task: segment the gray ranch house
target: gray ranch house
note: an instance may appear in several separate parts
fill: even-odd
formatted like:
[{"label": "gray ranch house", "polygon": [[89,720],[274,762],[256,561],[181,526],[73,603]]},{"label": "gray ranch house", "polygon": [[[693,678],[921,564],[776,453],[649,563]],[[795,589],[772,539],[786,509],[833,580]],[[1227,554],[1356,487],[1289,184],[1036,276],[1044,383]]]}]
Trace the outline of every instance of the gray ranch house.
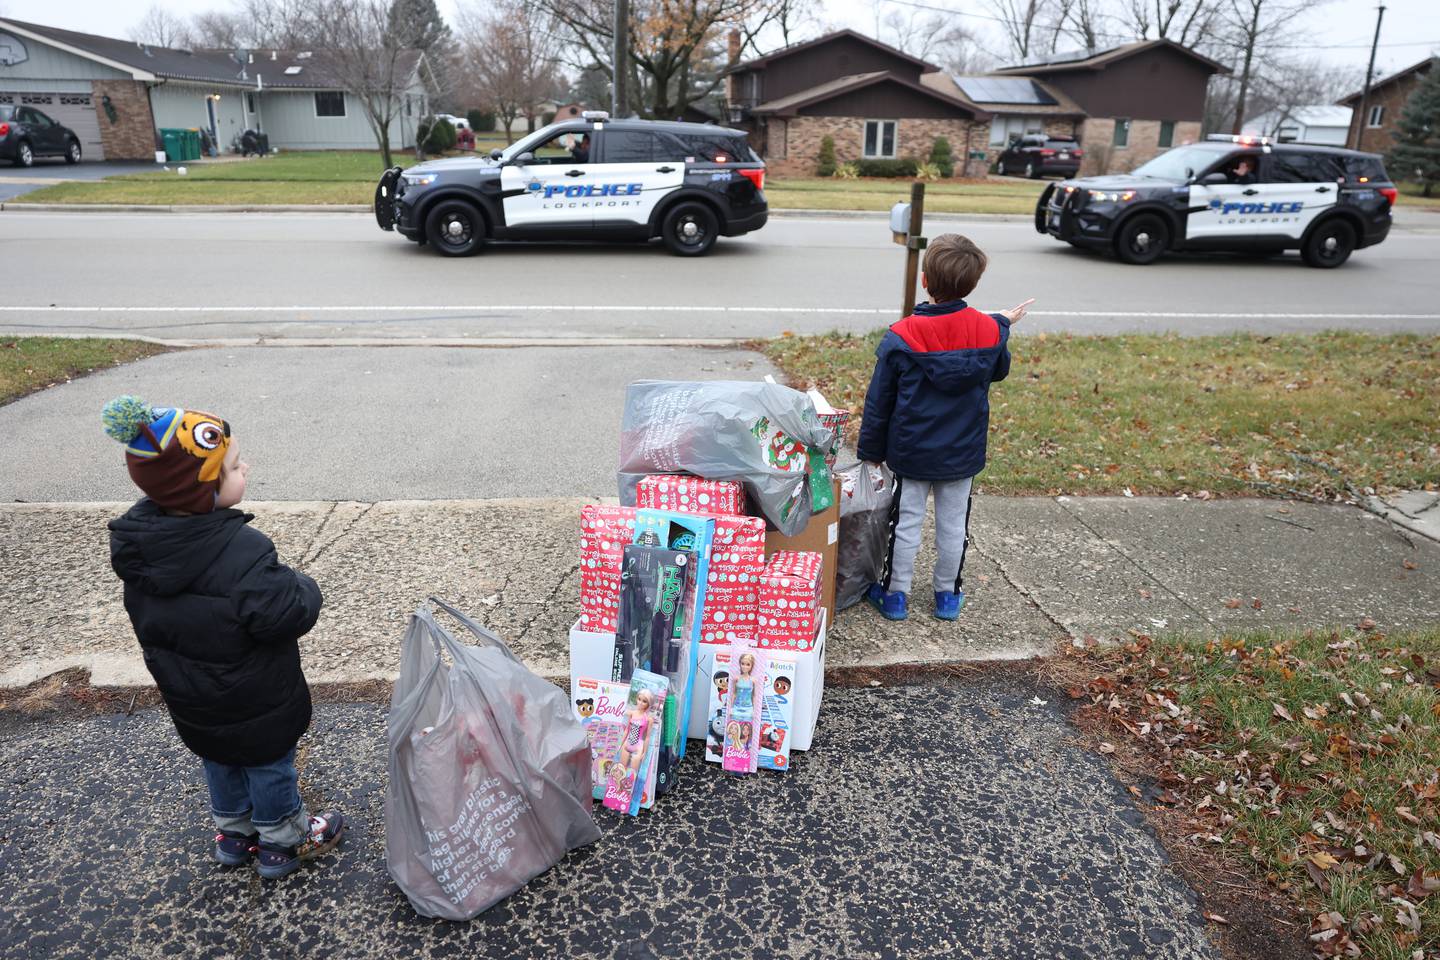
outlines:
[{"label": "gray ranch house", "polygon": [[[242,50],[230,51],[169,49],[0,17],[0,104],[30,105],[77,132],[85,160],[154,160],[158,128],[206,129],[222,153],[245,128],[265,132],[273,149],[374,149],[377,142],[360,101],[335,82],[326,51]],[[398,150],[414,146],[417,123],[430,111],[431,73],[420,51],[400,51],[396,64],[398,99],[389,129],[391,145]]]}]

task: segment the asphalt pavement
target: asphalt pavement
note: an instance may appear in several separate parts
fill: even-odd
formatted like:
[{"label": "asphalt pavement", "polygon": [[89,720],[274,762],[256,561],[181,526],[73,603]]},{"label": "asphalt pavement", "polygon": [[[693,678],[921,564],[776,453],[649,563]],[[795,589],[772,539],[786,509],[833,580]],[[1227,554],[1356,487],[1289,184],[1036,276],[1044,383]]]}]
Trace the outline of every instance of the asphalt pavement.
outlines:
[{"label": "asphalt pavement", "polygon": [[94,181],[117,175],[150,172],[160,169],[159,165],[150,163],[106,162],[84,162],[74,166],[60,159],[38,158],[30,169],[7,164],[0,164],[0,202],[11,200],[20,195],[65,181]]},{"label": "asphalt pavement", "polygon": [[[0,252],[6,265],[6,299],[0,306],[0,333],[128,333],[171,338],[290,337],[751,338],[791,331],[871,330],[895,319],[901,298],[903,255],[881,219],[779,217],[749,236],[722,240],[707,258],[677,259],[655,245],[493,245],[476,258],[446,259],[382,230],[365,214],[28,213],[14,208],[0,212]],[[1305,267],[1297,257],[1178,257],[1136,268],[1038,235],[1024,219],[936,219],[926,232],[960,231],[972,236],[990,255],[990,268],[972,301],[996,310],[1032,296],[1037,301],[1023,331],[1175,331],[1194,334],[1241,330],[1271,333],[1339,328],[1440,332],[1433,264],[1440,253],[1440,216],[1405,210],[1389,240],[1329,272]],[[83,282],[57,283],[55,263],[85,263]]]},{"label": "asphalt pavement", "polygon": [[659,958],[1078,958],[1194,960],[1219,957],[1206,936],[1200,909],[1103,758],[1077,745],[1054,695],[1019,678],[827,691],[818,741],[785,773],[733,778],[687,757],[675,790],[635,820],[595,809],[603,836],[473,922],[449,923],[419,918],[389,877],[384,861],[385,709],[370,704],[320,705],[302,748],[302,792],[311,806],[339,804],[354,824],[337,852],[281,882],[261,882],[250,868],[224,869],[209,859],[212,835],[198,761],[180,745],[163,710],[70,719],[0,717],[0,871],[1,956],[8,958],[259,958],[324,957]]}]

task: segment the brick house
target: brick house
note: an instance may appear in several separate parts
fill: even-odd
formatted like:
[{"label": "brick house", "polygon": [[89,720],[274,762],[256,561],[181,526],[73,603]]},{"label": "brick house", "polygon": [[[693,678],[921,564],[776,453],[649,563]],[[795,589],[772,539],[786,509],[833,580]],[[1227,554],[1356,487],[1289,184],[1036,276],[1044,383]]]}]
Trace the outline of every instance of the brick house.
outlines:
[{"label": "brick house", "polygon": [[[359,98],[341,89],[326,51],[171,49],[0,17],[0,104],[30,105],[76,133],[85,160],[155,160],[157,129],[187,128],[205,131],[221,153],[227,150],[235,136],[248,128],[266,132],[271,146],[286,149],[376,149],[376,139]],[[397,59],[396,99],[389,134],[393,149],[413,146],[419,121],[428,111],[433,79],[420,51],[406,50]]]},{"label": "brick house", "polygon": [[[726,77],[730,124],[750,130],[753,142],[775,174],[783,176],[813,176],[824,136],[833,137],[839,162],[864,159],[927,158],[937,137],[947,137],[960,174],[968,151],[980,147],[989,119],[979,107],[922,83],[922,76],[939,68],[851,30],[842,30],[735,65]],[[983,172],[977,167],[966,172],[973,175]]]},{"label": "brick house", "polygon": [[1352,108],[1353,113],[1346,143],[1355,149],[1381,153],[1387,153],[1395,144],[1393,133],[1406,100],[1440,58],[1430,57],[1373,83],[1366,104],[1363,118],[1360,112],[1361,90],[1338,101],[1339,105]]},{"label": "brick house", "polygon": [[1083,112],[1077,134],[1086,154],[1082,175],[1128,171],[1173,146],[1196,141],[1200,136],[1209,81],[1214,74],[1231,72],[1225,66],[1171,40],[1160,39],[1128,43],[1097,52],[1060,53],[1045,60],[996,70],[991,76],[1030,79]]},{"label": "brick house", "polygon": [[1199,139],[1209,78],[1229,68],[1169,40],[1138,41],[1104,50],[1057,55],[1043,61],[1004,68],[986,75],[950,75],[936,66],[851,30],[842,30],[735,65],[728,74],[727,93],[731,123],[751,130],[756,147],[779,175],[813,175],[822,137],[833,136],[839,161],[891,156],[925,158],[936,135],[949,138],[958,174],[981,175],[1012,140],[1032,131],[1078,137],[1085,149],[1084,174],[1128,171],[1170,147]]}]

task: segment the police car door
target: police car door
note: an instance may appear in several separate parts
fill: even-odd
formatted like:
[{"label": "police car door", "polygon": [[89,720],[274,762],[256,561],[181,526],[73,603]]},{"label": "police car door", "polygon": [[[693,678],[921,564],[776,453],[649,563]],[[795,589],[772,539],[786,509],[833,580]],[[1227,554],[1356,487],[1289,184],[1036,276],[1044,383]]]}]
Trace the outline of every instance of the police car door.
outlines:
[{"label": "police car door", "polygon": [[1261,167],[1262,195],[1267,211],[1259,215],[1266,233],[1283,233],[1286,237],[1298,240],[1316,217],[1336,204],[1338,193],[1338,185],[1343,173],[1342,165],[1333,155],[1283,147],[1263,157]]},{"label": "police car door", "polygon": [[608,125],[601,134],[600,161],[595,167],[593,199],[596,227],[602,230],[607,226],[629,226],[648,223],[657,204],[684,183],[686,165],[682,147],[672,138],[658,131],[641,129],[617,129]]},{"label": "police car door", "polygon": [[1231,156],[1190,185],[1188,214],[1186,219],[1185,236],[1187,240],[1215,239],[1250,235],[1253,231],[1244,211],[1258,209],[1261,197],[1261,186],[1256,175],[1254,183],[1237,183],[1228,175],[1238,161],[1247,158],[1253,169],[1258,163],[1258,155],[1243,154]]},{"label": "police car door", "polygon": [[577,129],[556,134],[534,144],[526,144],[519,155],[530,153],[534,156],[524,163],[510,162],[501,169],[502,204],[507,228],[520,230],[554,228],[586,234],[592,229],[593,219],[591,211],[580,194],[595,164],[587,163],[587,130]]}]

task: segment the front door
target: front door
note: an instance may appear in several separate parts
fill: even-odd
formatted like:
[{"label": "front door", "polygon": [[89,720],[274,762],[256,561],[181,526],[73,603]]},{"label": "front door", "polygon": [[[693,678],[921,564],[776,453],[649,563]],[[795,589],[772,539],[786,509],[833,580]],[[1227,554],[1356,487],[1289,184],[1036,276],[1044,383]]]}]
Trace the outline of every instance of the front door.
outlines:
[{"label": "front door", "polygon": [[657,204],[684,183],[686,166],[685,147],[672,137],[655,131],[606,129],[601,134],[600,161],[594,168],[592,193],[597,227],[647,225]]},{"label": "front door", "polygon": [[1262,204],[1258,154],[1240,154],[1228,158],[1221,164],[1201,176],[1220,173],[1227,178],[1219,183],[1194,183],[1190,186],[1189,209],[1185,231],[1186,240],[1209,240],[1254,234],[1255,217]]},{"label": "front door", "polygon": [[593,225],[593,212],[584,194],[594,166],[589,161],[590,138],[585,130],[575,130],[559,134],[526,150],[534,156],[525,163],[509,163],[500,171],[506,227],[514,229],[588,234]]}]

